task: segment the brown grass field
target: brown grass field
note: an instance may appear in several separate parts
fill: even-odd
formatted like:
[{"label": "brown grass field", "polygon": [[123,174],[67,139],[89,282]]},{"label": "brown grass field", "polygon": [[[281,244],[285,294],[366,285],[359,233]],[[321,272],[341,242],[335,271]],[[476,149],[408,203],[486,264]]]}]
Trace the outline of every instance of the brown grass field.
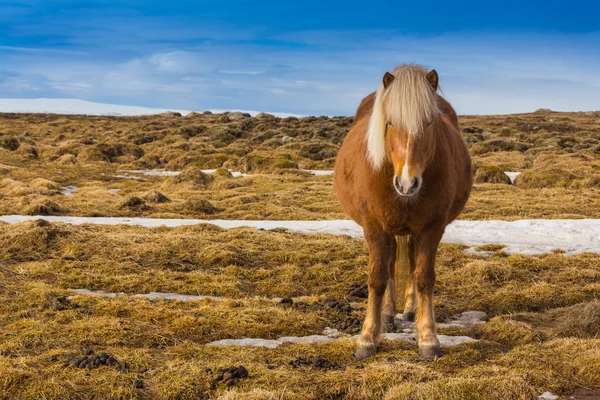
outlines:
[{"label": "brown grass field", "polygon": [[[0,226],[0,399],[534,399],[546,390],[566,398],[600,386],[600,255],[587,253],[569,257],[559,252],[537,256],[507,255],[492,245],[490,258],[465,255],[466,246],[442,244],[437,262],[436,317],[440,323],[452,315],[469,310],[486,311],[490,321],[475,328],[439,328],[439,334],[474,336],[479,342],[446,348],[442,359],[420,360],[416,346],[404,341],[385,341],[375,357],[358,363],[353,358],[353,340],[345,339],[326,344],[285,344],[275,349],[205,346],[213,340],[253,337],[269,339],[319,334],[328,326],[353,334],[360,326],[367,300],[349,293],[366,280],[367,250],[363,240],[331,235],[300,235],[279,230],[262,231],[245,228],[226,230],[209,225],[151,229],[127,226],[77,226],[39,221]],[[235,113],[214,115],[127,117],[103,117],[0,113],[0,214],[98,216],[139,216],[163,218],[244,219],[345,219],[334,194],[331,176],[313,176],[301,169],[331,169],[338,148],[353,120],[347,117],[274,118],[269,116],[249,117]],[[600,113],[557,113],[542,110],[532,114],[460,117],[463,133],[474,159],[476,184],[462,219],[600,218]],[[220,296],[223,300],[180,301],[150,300],[127,295],[114,297],[74,295],[70,287],[133,294],[157,292]],[[219,368],[243,365],[250,375],[231,386],[216,380]],[[108,354],[118,361],[81,369],[71,363],[89,353],[90,358]],[[174,177],[136,175],[122,170],[161,169],[184,172]],[[308,297],[292,305],[273,302],[271,297]],[[522,171],[513,186],[502,171]],[[72,197],[61,194],[62,186],[78,186]],[[328,306],[331,301],[353,305],[351,310]],[[226,169],[252,174],[233,179]],[[199,171],[224,167],[214,175]],[[308,365],[298,365],[299,356],[309,360]],[[327,362],[309,365],[318,356]]]}]

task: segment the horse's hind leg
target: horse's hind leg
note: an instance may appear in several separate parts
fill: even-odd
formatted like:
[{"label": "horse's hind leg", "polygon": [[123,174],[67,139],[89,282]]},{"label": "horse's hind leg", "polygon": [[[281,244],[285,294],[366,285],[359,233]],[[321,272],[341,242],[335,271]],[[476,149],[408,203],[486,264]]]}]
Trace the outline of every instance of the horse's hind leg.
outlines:
[{"label": "horse's hind leg", "polygon": [[439,341],[436,334],[434,313],[433,306],[433,292],[435,281],[435,272],[434,268],[437,249],[444,230],[443,228],[435,227],[422,232],[419,236],[415,238],[414,249],[415,269],[413,277],[418,299],[417,326],[419,352],[422,357],[439,357],[442,355]]},{"label": "horse's hind leg", "polygon": [[399,283],[396,276],[397,263],[394,261],[389,262],[389,276],[384,296],[382,314],[381,313],[383,329],[386,332],[395,332],[396,299],[397,295],[397,286]]},{"label": "horse's hind leg", "polygon": [[400,236],[396,237],[398,245],[396,260],[397,277],[398,283],[404,282],[404,287],[403,295],[404,299],[403,320],[413,322],[415,321],[416,303],[416,293],[413,276],[415,266],[414,253],[413,249],[414,241],[408,236]]},{"label": "horse's hind leg", "polygon": [[374,354],[380,342],[383,298],[390,278],[389,274],[390,268],[390,263],[393,263],[396,249],[396,244],[394,236],[386,234],[380,231],[371,232],[365,229],[365,237],[368,245],[369,251],[368,294],[368,302],[366,315],[361,334],[358,340],[355,356],[358,359],[364,359]]}]

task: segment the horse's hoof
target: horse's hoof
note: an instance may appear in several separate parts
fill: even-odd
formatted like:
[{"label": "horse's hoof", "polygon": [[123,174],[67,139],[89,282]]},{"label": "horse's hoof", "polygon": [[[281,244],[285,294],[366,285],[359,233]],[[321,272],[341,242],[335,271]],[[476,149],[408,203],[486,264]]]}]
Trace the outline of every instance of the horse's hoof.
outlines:
[{"label": "horse's hoof", "polygon": [[420,357],[425,359],[429,359],[433,358],[434,359],[442,357],[442,352],[440,346],[439,345],[437,346],[420,347],[419,349]]},{"label": "horse's hoof", "polygon": [[361,346],[359,345],[356,350],[354,355],[357,360],[363,360],[372,356],[376,353],[377,346],[374,344],[370,344],[372,345],[365,345]]},{"label": "horse's hoof", "polygon": [[383,327],[384,331],[389,333],[391,332],[395,332],[396,330],[395,324],[394,315],[384,315],[383,318]]},{"label": "horse's hoof", "polygon": [[403,321],[414,322],[415,320],[415,313],[413,312],[408,312],[403,314]]}]

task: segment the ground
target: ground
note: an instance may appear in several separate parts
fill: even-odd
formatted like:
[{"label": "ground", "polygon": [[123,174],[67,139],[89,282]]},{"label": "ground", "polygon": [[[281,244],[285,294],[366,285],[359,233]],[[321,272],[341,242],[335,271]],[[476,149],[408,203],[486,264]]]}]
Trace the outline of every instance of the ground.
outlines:
[{"label": "ground", "polygon": [[[0,319],[0,392],[2,398],[283,399],[533,399],[547,391],[567,398],[600,386],[600,255],[588,253],[569,257],[559,252],[536,256],[508,255],[498,245],[478,249],[492,252],[485,258],[464,253],[466,246],[442,244],[437,261],[436,318],[440,322],[466,310],[485,311],[490,321],[470,328],[440,328],[440,334],[472,336],[480,341],[445,348],[442,359],[421,361],[414,343],[385,340],[376,357],[360,362],[353,360],[354,343],[350,338],[324,344],[284,344],[274,349],[208,346],[214,340],[250,337],[270,339],[321,334],[328,326],[353,335],[359,329],[366,302],[360,289],[366,278],[367,250],[363,240],[331,235],[309,235],[244,228],[226,230],[210,225],[151,229],[132,226],[80,226],[36,221],[12,225],[0,224]],[[329,169],[352,118],[288,118],[206,115],[127,118],[0,114],[0,214],[40,214],[90,216],[132,216],[215,219],[346,219],[335,198],[331,176],[314,176],[301,169]],[[513,116],[460,117],[479,178],[462,219],[599,218],[600,114],[540,112]],[[132,295],[152,292],[220,296],[221,300],[180,301],[150,300]],[[220,368],[243,365],[249,375],[233,381],[219,380]],[[174,176],[150,176],[122,171],[157,168],[184,172]],[[127,294],[114,297],[76,295],[73,287]],[[497,170],[521,172],[513,186],[497,176]],[[223,167],[251,175],[233,178],[224,169],[208,175],[199,170]],[[78,186],[72,197],[61,194],[64,186]],[[296,299],[276,302],[274,297]]]}]

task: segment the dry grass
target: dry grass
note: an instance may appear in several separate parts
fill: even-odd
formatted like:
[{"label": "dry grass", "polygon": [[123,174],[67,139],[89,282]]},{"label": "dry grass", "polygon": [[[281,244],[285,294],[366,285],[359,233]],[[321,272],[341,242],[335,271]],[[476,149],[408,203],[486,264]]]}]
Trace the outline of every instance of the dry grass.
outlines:
[{"label": "dry grass", "polygon": [[[348,295],[351,284],[365,280],[367,255],[364,241],[327,235],[305,235],[244,229],[224,230],[210,225],[151,229],[127,226],[71,226],[40,221],[0,227],[1,312],[1,393],[7,398],[138,398],[183,399],[203,398],[310,399],[335,398],[362,399],[531,398],[543,392],[568,393],[577,387],[600,385],[600,342],[599,335],[600,256],[586,253],[573,257],[556,254],[534,257],[495,255],[484,261],[463,254],[464,246],[442,245],[439,256],[436,304],[438,321],[471,308],[487,311],[492,321],[476,329],[442,329],[441,333],[470,335],[481,338],[481,342],[447,349],[442,359],[424,363],[410,343],[386,342],[376,357],[363,363],[352,360],[353,341],[345,340],[325,345],[284,345],[276,349],[207,347],[203,344],[216,339],[319,334],[325,326],[334,326],[343,315],[334,310],[290,307],[276,304],[268,297],[305,295],[314,300],[326,298],[360,302],[353,313],[362,317],[365,301]],[[226,296],[227,300],[182,302],[122,297],[77,296],[65,303],[69,287],[131,293],[158,291]],[[81,355],[85,348],[107,352],[128,365],[125,373],[106,366],[87,372],[73,367],[63,368],[63,355]],[[210,384],[215,375],[204,369],[241,364],[248,368],[251,376],[233,388]],[[318,355],[347,367],[345,371],[318,371],[308,367],[292,368],[288,363],[298,356],[313,357]],[[134,389],[134,380],[142,379],[145,389]]]},{"label": "dry grass", "polygon": [[[486,310],[491,321],[477,328],[442,328],[439,333],[475,336],[481,341],[446,349],[444,357],[433,362],[421,360],[414,346],[405,342],[385,342],[376,357],[360,363],[352,358],[354,344],[350,339],[322,345],[285,344],[275,349],[205,346],[214,339],[318,334],[326,327],[344,326],[349,318],[364,317],[365,300],[349,295],[352,285],[366,280],[367,249],[362,240],[326,235],[308,235],[247,229],[224,230],[212,225],[148,229],[129,226],[73,226],[37,221],[10,226],[0,223],[0,397],[10,399],[144,398],[161,399],[532,399],[546,390],[566,396],[579,387],[600,387],[600,256],[595,254],[526,256],[503,254],[499,245],[479,249],[496,252],[487,259],[468,256],[461,245],[441,245],[437,264],[436,311],[438,322],[464,310]],[[129,118],[0,114],[0,213],[243,219],[343,219],[329,176],[312,176],[297,168],[330,169],[352,118],[231,118],[225,115],[161,116]],[[462,117],[463,133],[474,156],[478,179],[462,219],[570,218],[600,217],[599,174],[599,114],[541,112],[512,116]],[[122,297],[75,296],[69,300],[69,287],[129,293],[169,292],[222,296],[226,300],[185,302]],[[64,365],[66,355],[82,355],[86,349],[113,354],[127,369],[103,366],[89,371]],[[243,364],[251,373],[236,386],[211,385],[215,368]],[[326,371],[289,365],[296,357],[322,357],[346,367],[345,371]],[[137,176],[145,180],[118,178],[124,169],[162,168],[185,171],[177,177]],[[325,298],[358,303],[349,315],[323,305]],[[278,305],[270,297],[307,296],[307,306]],[[225,168],[209,176],[198,170],[223,167],[254,175],[235,179]],[[508,185],[501,171],[522,171],[516,185]],[[80,187],[71,197],[59,193],[66,184]]]},{"label": "dry grass", "polygon": [[[352,122],[352,117],[281,118],[269,117],[232,119],[225,115],[159,116],[121,118],[22,114],[0,114],[0,159],[0,214],[31,213],[50,200],[58,207],[50,207],[48,213],[87,216],[139,216],[185,218],[266,219],[336,219],[345,217],[335,197],[331,177],[314,177],[297,169],[331,169],[337,150]],[[565,113],[540,112],[520,115],[461,117],[464,136],[473,155],[477,183],[466,211],[460,218],[468,219],[572,218],[599,217],[600,203],[600,115],[596,113]],[[163,168],[184,171],[177,178],[137,176],[145,181],[114,177],[126,175],[121,169]],[[233,178],[223,169],[213,175],[202,174],[199,169],[215,169],[221,167],[253,173],[251,177]],[[67,184],[81,187],[72,197],[61,196],[59,189]],[[146,204],[138,207],[120,207],[132,196],[144,199]],[[522,171],[513,187],[502,171]],[[159,192],[172,201],[158,201],[146,198],[150,190]],[[209,202],[213,207],[194,207],[201,199]]]}]

